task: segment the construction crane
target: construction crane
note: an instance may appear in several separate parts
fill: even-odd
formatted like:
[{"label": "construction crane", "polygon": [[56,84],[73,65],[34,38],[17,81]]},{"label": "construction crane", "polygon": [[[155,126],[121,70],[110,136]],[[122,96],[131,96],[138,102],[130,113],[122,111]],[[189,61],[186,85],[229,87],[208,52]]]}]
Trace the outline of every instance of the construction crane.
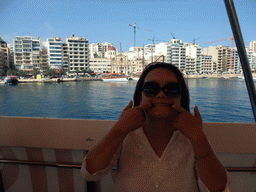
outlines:
[{"label": "construction crane", "polygon": [[233,49],[234,41],[234,37],[232,36],[231,38],[223,39],[216,40],[207,42],[205,42],[205,44],[219,42],[220,41],[224,41],[231,40],[231,58],[230,67],[230,71],[232,71],[233,65],[232,67],[233,63]]},{"label": "construction crane", "polygon": [[123,72],[122,69],[122,60],[123,62],[122,53],[122,46],[120,42],[120,48],[121,58],[120,59],[121,67],[120,71],[121,69],[121,76]]},{"label": "construction crane", "polygon": [[170,32],[174,40],[175,38],[176,40],[175,35],[176,34],[174,34],[171,32]]},{"label": "construction crane", "polygon": [[[165,41],[163,40],[155,40],[154,37],[152,39],[148,39],[148,41],[152,41],[153,45],[155,45],[155,41]],[[151,45],[151,58],[152,56],[151,62],[153,62],[153,49]]]},{"label": "construction crane", "polygon": [[136,27],[136,23],[134,23],[134,25],[129,24],[127,25],[134,28],[134,47],[136,47],[136,28],[139,29],[153,32],[150,30],[138,27]]},{"label": "construction crane", "polygon": [[194,38],[192,42],[195,43],[195,41],[201,39],[201,38],[194,39],[196,38]]}]

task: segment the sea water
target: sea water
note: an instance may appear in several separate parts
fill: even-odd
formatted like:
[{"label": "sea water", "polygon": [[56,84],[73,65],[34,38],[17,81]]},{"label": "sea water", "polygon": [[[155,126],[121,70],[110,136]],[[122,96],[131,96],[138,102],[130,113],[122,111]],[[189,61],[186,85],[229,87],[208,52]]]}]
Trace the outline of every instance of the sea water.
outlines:
[{"label": "sea water", "polygon": [[[134,91],[137,81],[130,81],[126,83],[115,83],[99,81],[83,81],[79,82],[53,83],[42,83],[20,84],[14,86],[0,85],[0,116],[42,117],[53,118],[97,119],[100,120],[118,120],[122,111],[133,98]],[[254,120],[249,98],[244,80],[240,79],[187,79],[190,95],[190,110],[192,114],[196,104],[198,107],[204,122],[237,122],[254,123]]]}]

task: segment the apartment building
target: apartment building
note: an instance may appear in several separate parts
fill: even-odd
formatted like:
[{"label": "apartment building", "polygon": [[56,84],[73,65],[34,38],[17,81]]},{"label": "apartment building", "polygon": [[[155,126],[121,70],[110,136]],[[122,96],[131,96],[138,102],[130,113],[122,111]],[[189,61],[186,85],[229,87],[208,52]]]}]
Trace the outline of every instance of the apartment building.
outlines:
[{"label": "apartment building", "polygon": [[112,70],[111,65],[111,59],[109,58],[90,58],[89,62],[90,70],[94,72],[95,73],[111,73]]},{"label": "apartment building", "polygon": [[130,47],[128,52],[122,54],[125,54],[128,58],[131,61],[144,60],[142,59],[153,62],[154,60],[154,46],[156,45],[150,44],[143,47]]},{"label": "apartment building", "polygon": [[104,43],[91,43],[89,46],[89,52],[90,58],[104,58],[105,56],[105,52],[107,52],[109,48],[109,47],[113,47],[113,44],[111,43],[106,42]]},{"label": "apartment building", "polygon": [[202,48],[196,43],[184,43],[186,59],[186,64],[185,70],[186,74],[190,74],[201,73],[201,60]]},{"label": "apartment building", "polygon": [[61,38],[57,37],[53,37],[51,38],[47,38],[46,42],[43,42],[43,52],[46,53],[47,53],[47,61],[48,65],[51,69],[60,70],[63,66],[63,43]]},{"label": "apartment building", "polygon": [[9,58],[10,52],[6,42],[1,39],[1,36],[0,38],[0,70],[6,71],[8,67],[9,68],[10,67],[9,64]]},{"label": "apartment building", "polygon": [[14,64],[14,54],[13,43],[7,44],[8,47],[10,52],[8,53],[10,53],[9,56],[9,67],[12,68],[13,68]]},{"label": "apartment building", "polygon": [[214,70],[218,73],[229,72],[236,73],[240,73],[241,71],[241,66],[237,50],[238,49],[234,48],[232,49],[226,46],[220,45],[218,46],[212,46],[203,49],[203,54],[212,56],[213,63],[217,64],[216,65],[216,70]]},{"label": "apartment building", "polygon": [[230,66],[230,55],[228,50],[229,48],[225,46],[219,45],[221,46],[212,46],[203,49],[203,55],[208,55],[212,56],[212,59],[215,64],[216,62],[216,72],[219,73],[227,72],[228,66]]},{"label": "apartment building", "polygon": [[66,42],[64,43],[63,44],[63,68],[67,73],[69,70],[69,50],[67,42]]},{"label": "apartment building", "polygon": [[41,51],[40,58],[41,63],[40,67],[40,71],[42,72],[47,70],[48,66],[48,54],[46,49],[42,49]]},{"label": "apartment building", "polygon": [[33,40],[31,36],[18,36],[13,40],[14,56],[14,65],[19,69],[27,71],[32,71],[34,68],[39,69],[40,69],[40,38],[34,39]]},{"label": "apartment building", "polygon": [[256,41],[251,41],[250,43],[250,47],[249,47],[251,50],[255,55],[256,57]]},{"label": "apartment building", "polygon": [[131,74],[141,74],[146,66],[150,63],[152,62],[149,60],[138,58],[140,59],[133,60],[129,60],[130,75]]},{"label": "apartment building", "polygon": [[[251,70],[255,71],[256,69],[256,55],[253,51],[252,49],[246,48],[248,62],[250,66]],[[237,50],[236,51],[237,53]]]},{"label": "apartment building", "polygon": [[[89,58],[88,39],[87,41],[86,37],[79,37],[72,34],[71,37],[66,37],[65,47],[69,48],[67,49],[66,49],[69,56],[69,67],[68,71],[69,73],[73,73],[77,71],[88,70],[89,70]],[[67,62],[66,58],[65,61],[66,62]]]},{"label": "apartment building", "polygon": [[185,49],[184,45],[181,40],[176,39],[172,39],[167,43],[159,43],[155,45],[155,53],[156,57],[158,57],[162,55],[166,58],[165,62],[170,63],[171,63],[181,70],[184,74],[186,70],[186,65],[185,67],[186,61]]},{"label": "apartment building", "polygon": [[212,57],[213,56],[207,55],[203,55],[200,57],[201,61],[201,67],[200,72],[201,74],[205,74],[214,73],[216,70],[216,66],[214,62],[213,64]]}]

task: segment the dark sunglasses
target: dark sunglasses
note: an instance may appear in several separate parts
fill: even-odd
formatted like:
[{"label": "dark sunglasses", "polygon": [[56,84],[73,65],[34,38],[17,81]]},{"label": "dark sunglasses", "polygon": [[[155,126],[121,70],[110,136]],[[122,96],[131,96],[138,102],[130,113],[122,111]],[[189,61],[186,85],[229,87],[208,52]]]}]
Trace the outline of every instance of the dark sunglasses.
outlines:
[{"label": "dark sunglasses", "polygon": [[156,83],[154,82],[146,82],[143,86],[142,90],[146,96],[151,97],[158,95],[162,89],[165,94],[166,96],[171,97],[178,97],[181,93],[181,88],[179,84],[180,83],[169,83],[167,84],[162,88]]}]

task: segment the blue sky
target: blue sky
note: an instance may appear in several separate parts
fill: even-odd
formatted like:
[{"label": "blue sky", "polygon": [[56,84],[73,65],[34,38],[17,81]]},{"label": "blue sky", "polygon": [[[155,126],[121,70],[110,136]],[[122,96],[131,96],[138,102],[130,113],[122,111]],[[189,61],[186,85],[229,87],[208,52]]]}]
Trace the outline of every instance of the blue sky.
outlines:
[{"label": "blue sky", "polygon": [[[232,36],[231,29],[223,0],[121,0],[97,0],[93,1],[83,0],[0,0],[0,37],[9,44],[15,36],[23,36],[27,35],[41,38],[41,43],[50,37],[57,36],[61,38],[65,41],[65,36],[70,37],[72,33],[78,36],[86,36],[90,43],[99,42],[112,42],[119,51],[121,42],[122,46],[122,51],[124,52],[134,45],[134,34],[133,27],[128,26],[128,24],[134,24],[138,27],[150,30],[152,31],[137,29],[136,36],[136,46],[142,46],[153,42],[147,39],[153,39],[168,42],[172,37],[171,33],[175,34],[176,39],[180,39],[184,42],[192,42],[194,38],[201,47],[207,47],[211,45],[224,45],[231,46],[230,40],[209,44],[205,44],[205,42],[221,39],[226,39]],[[256,0],[233,0],[235,5],[245,44],[245,46],[249,46],[250,41],[256,40]]]}]

